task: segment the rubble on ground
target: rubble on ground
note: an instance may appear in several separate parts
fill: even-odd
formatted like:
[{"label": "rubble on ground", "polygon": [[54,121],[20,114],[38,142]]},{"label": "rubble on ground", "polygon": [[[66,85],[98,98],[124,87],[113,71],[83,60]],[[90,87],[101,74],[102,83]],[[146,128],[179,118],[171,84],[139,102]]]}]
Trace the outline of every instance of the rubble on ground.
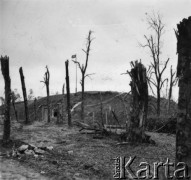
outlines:
[{"label": "rubble on ground", "polygon": [[20,157],[22,155],[26,155],[35,156],[33,157],[38,158],[39,155],[41,155],[45,154],[45,152],[51,151],[53,150],[53,146],[37,147],[33,145],[28,144],[24,144],[20,146],[21,147],[15,148],[13,147],[12,151],[9,153],[7,154],[9,154],[8,157]]}]

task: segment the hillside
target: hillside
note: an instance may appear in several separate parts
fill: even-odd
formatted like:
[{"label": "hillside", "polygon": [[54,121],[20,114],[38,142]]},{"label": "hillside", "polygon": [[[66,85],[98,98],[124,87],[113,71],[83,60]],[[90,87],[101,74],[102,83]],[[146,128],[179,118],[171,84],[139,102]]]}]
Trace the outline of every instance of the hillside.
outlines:
[{"label": "hillside", "polygon": [[[120,124],[125,124],[128,117],[131,101],[131,95],[126,93],[113,92],[109,91],[100,92],[96,91],[85,92],[85,123],[92,124],[96,122],[101,123],[102,118],[105,124],[119,124],[116,120],[113,115],[113,111],[116,116]],[[65,122],[67,120],[66,105],[66,95],[54,95],[50,97],[51,108],[52,110],[51,115],[53,120],[57,120],[56,119],[54,112],[58,110],[58,104],[60,104],[60,114],[62,114],[62,106],[64,111],[64,116],[63,118]],[[171,111],[167,115],[167,100],[163,98],[161,100],[161,117],[163,118],[162,122],[164,125],[165,119],[173,115],[176,111],[177,106],[175,102],[171,101]],[[46,97],[37,100],[36,108],[37,106],[37,116],[40,121],[44,120],[44,114],[47,113],[43,110],[46,108]],[[149,100],[148,115],[148,119],[152,119],[156,117],[156,98],[150,95]],[[16,108],[18,113],[19,121],[24,120],[24,106],[23,102],[16,103]],[[81,93],[79,92],[76,94],[71,93],[71,109],[78,103],[81,101]],[[80,122],[80,113],[81,109],[79,104],[72,113],[72,119]],[[34,120],[34,101],[29,101],[29,114],[30,120]],[[14,115],[13,108],[11,108],[11,116],[14,120]],[[102,116],[101,113],[101,106],[102,108]],[[2,106],[0,109],[2,113]]]}]

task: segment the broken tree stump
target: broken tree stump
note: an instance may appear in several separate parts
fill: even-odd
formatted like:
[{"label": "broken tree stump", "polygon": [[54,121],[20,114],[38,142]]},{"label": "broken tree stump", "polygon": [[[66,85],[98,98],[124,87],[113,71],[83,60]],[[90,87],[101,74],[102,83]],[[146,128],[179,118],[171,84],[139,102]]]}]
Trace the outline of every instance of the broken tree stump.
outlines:
[{"label": "broken tree stump", "polygon": [[10,139],[11,126],[10,121],[10,112],[11,96],[11,81],[9,73],[9,58],[8,56],[2,57],[2,55],[0,59],[1,63],[1,68],[2,74],[4,78],[5,86],[5,111],[4,128],[3,139],[4,143],[7,143]]},{"label": "broken tree stump", "polygon": [[67,97],[67,104],[68,118],[68,126],[71,126],[72,125],[71,120],[71,111],[70,107],[71,109],[70,102],[70,89],[69,74],[69,68],[68,70],[69,61],[67,61],[69,60],[65,61],[66,75],[66,83]]},{"label": "broken tree stump", "polygon": [[142,63],[137,61],[133,62],[131,62],[131,64],[132,68],[130,72],[128,71],[126,72],[130,75],[131,79],[130,86],[131,86],[132,98],[132,106],[130,110],[130,118],[128,122],[127,133],[127,137],[128,141],[133,142],[149,142],[146,134],[145,133],[145,121],[147,117],[148,103],[148,86],[147,82],[146,69]]},{"label": "broken tree stump", "polygon": [[28,107],[27,95],[25,83],[23,72],[22,66],[21,68],[20,66],[19,70],[21,81],[22,88],[23,94],[24,103],[25,111],[25,123],[28,124],[29,122]]}]

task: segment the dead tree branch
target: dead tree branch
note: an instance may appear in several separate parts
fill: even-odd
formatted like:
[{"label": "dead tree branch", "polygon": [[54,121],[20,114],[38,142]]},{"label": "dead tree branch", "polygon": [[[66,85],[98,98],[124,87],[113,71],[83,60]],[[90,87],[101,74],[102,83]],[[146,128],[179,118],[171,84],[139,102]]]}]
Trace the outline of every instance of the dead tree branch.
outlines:
[{"label": "dead tree branch", "polygon": [[81,84],[82,89],[82,93],[81,102],[82,100],[81,107],[81,118],[83,122],[84,118],[84,95],[85,81],[85,77],[91,77],[89,76],[94,74],[87,74],[86,76],[86,72],[88,65],[89,57],[91,44],[94,38],[92,38],[92,31],[90,30],[88,34],[86,46],[86,50],[82,49],[83,51],[86,55],[86,57],[85,64],[80,64],[80,62],[76,60],[73,60],[74,63],[78,64],[78,66],[80,70],[82,75]]}]

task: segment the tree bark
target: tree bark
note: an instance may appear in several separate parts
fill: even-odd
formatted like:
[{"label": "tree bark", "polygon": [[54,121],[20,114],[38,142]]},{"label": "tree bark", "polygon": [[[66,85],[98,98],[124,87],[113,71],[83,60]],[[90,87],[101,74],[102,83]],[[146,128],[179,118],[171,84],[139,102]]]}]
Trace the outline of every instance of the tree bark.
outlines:
[{"label": "tree bark", "polygon": [[191,175],[191,101],[190,103],[191,97],[191,65],[190,67],[191,61],[191,50],[190,52],[191,46],[191,17],[187,18],[189,19],[185,19],[177,25],[178,29],[179,30],[175,31],[177,38],[177,47],[178,57],[177,76],[179,79],[179,89],[178,110],[177,120],[176,139],[176,163],[181,162],[185,162],[187,165],[189,169],[189,175]]},{"label": "tree bark", "polygon": [[67,104],[68,118],[68,125],[69,127],[72,126],[71,119],[71,112],[70,97],[70,89],[69,74],[69,70],[68,67],[69,63],[68,59],[65,63],[66,73],[66,82],[67,96]]},{"label": "tree bark", "polygon": [[0,60],[1,62],[1,70],[4,78],[5,86],[5,113],[4,128],[3,139],[4,143],[7,143],[10,139],[11,128],[10,117],[10,112],[11,96],[11,81],[9,73],[9,57],[6,56],[4,57],[1,56]]},{"label": "tree bark", "polygon": [[27,94],[26,90],[24,77],[23,72],[23,70],[21,66],[19,70],[20,75],[22,88],[23,94],[24,103],[25,111],[25,123],[28,124],[29,122],[28,107]]}]

